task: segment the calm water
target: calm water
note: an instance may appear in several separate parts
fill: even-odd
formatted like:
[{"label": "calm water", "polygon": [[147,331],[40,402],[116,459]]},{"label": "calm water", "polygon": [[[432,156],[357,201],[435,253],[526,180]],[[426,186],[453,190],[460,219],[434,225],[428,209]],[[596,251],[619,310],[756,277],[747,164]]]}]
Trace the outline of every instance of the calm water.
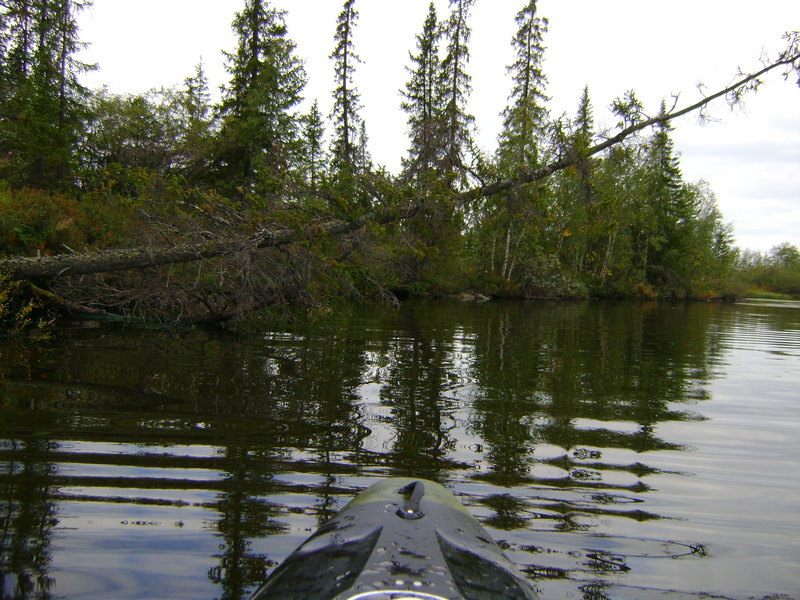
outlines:
[{"label": "calm water", "polygon": [[0,343],[0,598],[245,599],[268,571],[357,492],[386,474],[435,478],[453,490],[548,599],[800,598],[800,303],[681,304],[589,303],[528,303],[468,305],[453,302],[361,310],[309,326],[244,334],[215,331],[165,332],[115,326],[64,326],[49,339]]}]

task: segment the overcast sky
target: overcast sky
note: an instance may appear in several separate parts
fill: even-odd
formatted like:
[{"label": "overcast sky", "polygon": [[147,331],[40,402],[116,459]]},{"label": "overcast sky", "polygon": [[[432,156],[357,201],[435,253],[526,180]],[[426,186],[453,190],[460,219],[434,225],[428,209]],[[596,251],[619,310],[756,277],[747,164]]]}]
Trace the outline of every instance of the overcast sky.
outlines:
[{"label": "overcast sky", "polygon": [[[598,126],[614,124],[607,107],[628,89],[635,90],[649,112],[656,113],[661,99],[680,93],[681,105],[699,100],[698,83],[711,93],[731,82],[738,68],[755,70],[764,51],[772,58],[783,46],[783,33],[800,29],[800,1],[677,0],[667,3],[638,0],[539,0],[538,13],[550,20],[545,63],[552,114],[574,114],[583,86],[588,84]],[[759,94],[748,98],[745,110],[732,112],[722,101],[711,107],[717,121],[701,126],[694,115],[678,120],[673,135],[686,181],[708,180],[726,220],[733,222],[739,246],[764,251],[786,240],[800,247],[800,92],[795,79],[787,81],[775,73]],[[80,58],[100,67],[83,78],[92,89],[105,85],[114,93],[140,93],[152,88],[179,86],[201,59],[213,90],[228,81],[222,51],[236,48],[230,24],[244,0],[98,0],[80,17],[81,39],[90,45]],[[361,93],[373,160],[395,172],[407,147],[405,132],[406,115],[400,110],[400,91],[407,79],[408,56],[426,16],[429,0],[356,0],[360,16],[355,38],[356,51],[364,62],[357,68],[356,83]],[[510,40],[516,29],[514,18],[524,0],[478,0],[473,10],[470,72],[474,80],[469,110],[476,118],[478,144],[487,151],[493,151],[510,87],[505,68],[512,60]],[[309,76],[306,99],[318,99],[326,115],[331,106],[333,31],[342,0],[274,0],[273,5],[286,10],[289,35],[297,44]],[[448,13],[448,0],[435,0],[441,18]]]}]

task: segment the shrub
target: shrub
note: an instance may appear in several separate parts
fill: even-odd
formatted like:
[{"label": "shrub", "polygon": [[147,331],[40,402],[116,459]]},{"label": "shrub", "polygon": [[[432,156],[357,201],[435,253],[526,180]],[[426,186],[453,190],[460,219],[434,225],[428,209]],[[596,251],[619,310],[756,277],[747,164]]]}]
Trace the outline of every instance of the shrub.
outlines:
[{"label": "shrub", "polygon": [[14,191],[4,187],[0,191],[0,254],[13,255],[28,255],[33,253],[50,254],[63,251],[63,247],[80,244],[82,236],[76,224],[79,218],[79,209],[76,201],[62,195],[29,188]]},{"label": "shrub", "polygon": [[10,280],[5,274],[0,273],[0,337],[19,335],[34,323],[34,314],[40,307],[34,300],[26,297],[22,292],[22,286],[20,282]]},{"label": "shrub", "polygon": [[520,284],[526,298],[588,298],[588,290],[585,284],[579,280],[575,273],[571,272],[561,264],[557,256],[553,254],[538,253],[527,257],[519,262]]}]

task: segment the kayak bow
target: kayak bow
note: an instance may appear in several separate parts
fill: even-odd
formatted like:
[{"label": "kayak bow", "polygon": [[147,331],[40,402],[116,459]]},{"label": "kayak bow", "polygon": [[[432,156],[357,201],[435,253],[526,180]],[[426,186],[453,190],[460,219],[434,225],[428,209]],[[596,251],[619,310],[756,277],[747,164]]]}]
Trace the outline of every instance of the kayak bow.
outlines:
[{"label": "kayak bow", "polygon": [[537,596],[526,579],[461,503],[443,486],[429,480],[406,478],[390,478],[378,482],[357,496],[290,555],[269,577],[250,600],[535,600]]}]

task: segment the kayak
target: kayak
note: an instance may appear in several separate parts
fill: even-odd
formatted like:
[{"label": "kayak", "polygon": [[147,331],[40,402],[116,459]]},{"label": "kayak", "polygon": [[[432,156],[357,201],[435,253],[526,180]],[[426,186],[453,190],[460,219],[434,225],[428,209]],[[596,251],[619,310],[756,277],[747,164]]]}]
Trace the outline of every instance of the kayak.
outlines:
[{"label": "kayak", "polygon": [[429,480],[408,478],[390,478],[379,481],[357,496],[337,514],[323,525],[274,570],[251,600],[534,600],[538,597],[526,579],[461,503],[443,486]]},{"label": "kayak", "polygon": [[526,578],[506,556],[485,530],[447,489],[432,481],[410,478],[390,478],[379,481],[358,495],[336,515],[324,524],[273,571],[250,600],[534,600],[538,597]]}]

